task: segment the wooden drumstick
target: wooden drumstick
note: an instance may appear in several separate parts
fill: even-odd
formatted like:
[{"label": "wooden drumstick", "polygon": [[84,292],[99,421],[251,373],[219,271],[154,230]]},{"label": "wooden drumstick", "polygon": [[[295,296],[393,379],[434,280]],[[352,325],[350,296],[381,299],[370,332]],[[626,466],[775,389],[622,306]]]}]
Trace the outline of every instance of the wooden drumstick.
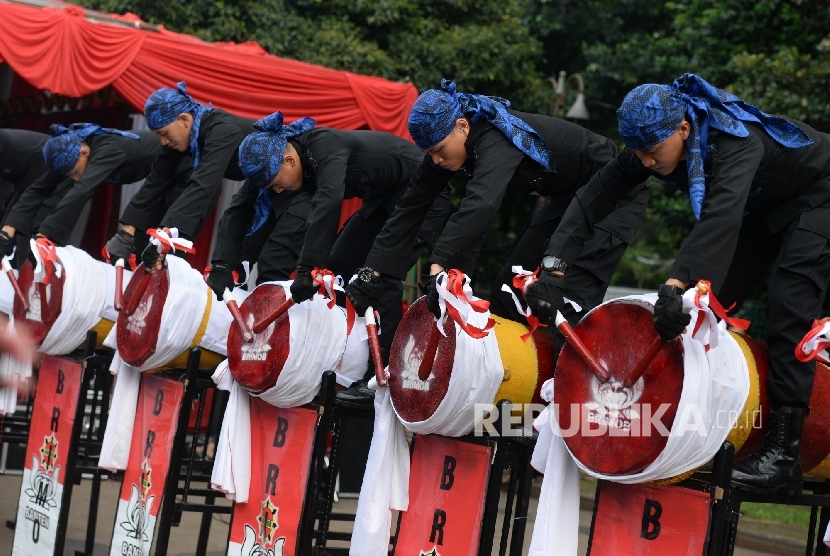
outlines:
[{"label": "wooden drumstick", "polygon": [[24,295],[14,274],[8,257],[4,256],[2,259],[2,268],[6,273],[11,283],[16,294],[22,303],[24,311],[28,311],[29,307],[28,300]]},{"label": "wooden drumstick", "polygon": [[115,264],[115,288],[113,305],[115,310],[118,311],[122,310],[123,306],[123,279],[125,262],[123,258],[119,258]]},{"label": "wooden drumstick", "polygon": [[248,329],[244,321],[237,303],[233,297],[230,288],[225,288],[223,295],[223,300],[232,316],[243,333],[243,339],[249,343],[253,341],[253,334]]},{"label": "wooden drumstick", "polygon": [[438,325],[436,321],[432,327],[424,353],[424,355],[418,370],[418,376],[421,381],[426,381],[431,373],[440,339],[440,332],[437,327]]},{"label": "wooden drumstick", "polygon": [[387,380],[382,359],[377,329],[377,324],[373,307],[369,306],[366,311],[364,319],[368,334],[371,352],[374,363],[376,380],[379,386],[383,387],[387,386]]},{"label": "wooden drumstick", "polygon": [[582,342],[576,333],[559,311],[556,312],[555,325],[571,344],[577,353],[588,366],[595,376],[603,383],[609,380],[610,374],[588,349]]},{"label": "wooden drumstick", "polygon": [[256,335],[262,333],[269,325],[280,317],[294,305],[293,299],[289,297],[288,299],[270,314],[253,325],[253,331]]},{"label": "wooden drumstick", "polygon": [[125,309],[126,316],[131,316],[137,308],[149,284],[152,274],[145,269],[143,274]]},{"label": "wooden drumstick", "polygon": [[624,387],[629,388],[635,384],[640,378],[650,363],[667,342],[664,341],[658,336],[649,347],[646,352],[626,377],[623,383]]}]

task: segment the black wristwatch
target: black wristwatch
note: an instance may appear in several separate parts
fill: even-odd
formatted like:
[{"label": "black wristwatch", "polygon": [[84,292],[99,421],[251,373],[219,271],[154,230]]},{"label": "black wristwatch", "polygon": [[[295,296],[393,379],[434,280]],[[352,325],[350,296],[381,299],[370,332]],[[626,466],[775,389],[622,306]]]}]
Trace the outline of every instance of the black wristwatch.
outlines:
[{"label": "black wristwatch", "polygon": [[374,272],[372,268],[367,267],[363,267],[357,271],[357,280],[367,284],[371,283],[374,277]]},{"label": "black wristwatch", "polygon": [[566,262],[559,258],[554,256],[545,256],[542,260],[540,267],[541,269],[549,274],[553,274],[553,272],[558,271],[563,273],[567,270],[568,266]]}]

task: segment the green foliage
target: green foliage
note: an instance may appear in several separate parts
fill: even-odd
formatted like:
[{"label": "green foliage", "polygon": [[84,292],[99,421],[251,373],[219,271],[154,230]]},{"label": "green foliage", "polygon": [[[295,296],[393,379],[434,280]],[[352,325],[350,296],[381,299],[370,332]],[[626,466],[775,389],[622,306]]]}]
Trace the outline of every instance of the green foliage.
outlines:
[{"label": "green foliage", "polygon": [[[637,84],[652,82],[669,83],[683,72],[694,72],[765,110],[802,120],[820,130],[830,132],[830,95],[826,86],[830,72],[830,2],[811,0],[240,0],[74,0],[89,8],[122,13],[130,10],[148,21],[210,41],[256,41],[273,54],[341,69],[414,83],[420,90],[436,86],[442,77],[455,78],[460,90],[503,96],[520,110],[551,114],[552,110],[546,76],[556,76],[560,70],[583,74],[591,120],[583,125],[601,134],[619,140],[615,111],[625,94]],[[615,277],[615,283],[654,287],[666,278],[657,261],[671,260],[694,222],[686,199],[662,184],[653,187],[648,216]],[[480,256],[476,282],[483,289],[501,265],[508,248],[527,223],[535,200],[508,195]]]}]

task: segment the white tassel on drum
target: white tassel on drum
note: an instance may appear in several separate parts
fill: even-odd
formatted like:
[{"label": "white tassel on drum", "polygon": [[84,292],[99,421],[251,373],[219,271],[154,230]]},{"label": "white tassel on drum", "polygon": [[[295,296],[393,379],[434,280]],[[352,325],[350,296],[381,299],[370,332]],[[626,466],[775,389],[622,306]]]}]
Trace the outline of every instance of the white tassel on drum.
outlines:
[{"label": "white tassel on drum", "polygon": [[251,474],[251,443],[250,402],[248,393],[237,383],[233,380],[226,360],[218,366],[212,377],[218,389],[230,392],[216,449],[215,459],[211,479],[211,488],[225,493],[226,498],[241,503],[247,502],[249,497]]}]

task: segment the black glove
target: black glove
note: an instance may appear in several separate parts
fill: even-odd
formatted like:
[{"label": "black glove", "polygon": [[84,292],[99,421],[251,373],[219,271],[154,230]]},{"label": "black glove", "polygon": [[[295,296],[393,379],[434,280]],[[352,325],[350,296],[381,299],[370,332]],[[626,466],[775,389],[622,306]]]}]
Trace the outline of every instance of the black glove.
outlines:
[{"label": "black glove", "polygon": [[421,280],[418,285],[422,292],[427,298],[427,309],[434,315],[436,319],[440,319],[440,313],[439,296],[437,290],[436,283],[437,275],[428,275],[422,275]]},{"label": "black glove", "polygon": [[226,289],[233,290],[235,286],[231,265],[222,261],[213,261],[205,282],[214,291],[218,300],[223,302],[223,294]]},{"label": "black glove", "polygon": [[300,303],[304,301],[312,299],[314,295],[318,290],[318,285],[314,283],[311,274],[312,267],[306,266],[297,266],[297,275],[290,287],[291,297],[295,303]]},{"label": "black glove", "polygon": [[380,302],[386,298],[386,294],[382,290],[382,278],[375,275],[371,268],[363,268],[358,271],[358,278],[346,286],[346,294],[359,316],[363,316],[366,312],[369,306],[376,308]]},{"label": "black glove", "polygon": [[0,257],[4,256],[9,258],[13,254],[15,246],[15,239],[11,237],[4,231],[0,231]]},{"label": "black glove", "polygon": [[141,259],[144,266],[147,271],[151,271],[155,270],[157,262],[159,259],[160,253],[158,250],[157,246],[152,243],[148,243],[141,255]]},{"label": "black glove", "polygon": [[663,341],[669,341],[673,340],[682,333],[691,320],[691,315],[684,313],[682,309],[682,297],[683,290],[679,288],[665,284],[658,288],[658,299],[654,307],[653,322],[654,327]]},{"label": "black glove", "polygon": [[121,228],[106,244],[105,248],[109,256],[109,262],[114,265],[118,259],[122,258],[127,261],[134,251],[134,236]]},{"label": "black glove", "polygon": [[564,306],[564,275],[552,274],[541,270],[539,280],[530,285],[526,291],[525,298],[531,311],[542,323],[549,324],[554,323],[557,312],[562,310]]}]

